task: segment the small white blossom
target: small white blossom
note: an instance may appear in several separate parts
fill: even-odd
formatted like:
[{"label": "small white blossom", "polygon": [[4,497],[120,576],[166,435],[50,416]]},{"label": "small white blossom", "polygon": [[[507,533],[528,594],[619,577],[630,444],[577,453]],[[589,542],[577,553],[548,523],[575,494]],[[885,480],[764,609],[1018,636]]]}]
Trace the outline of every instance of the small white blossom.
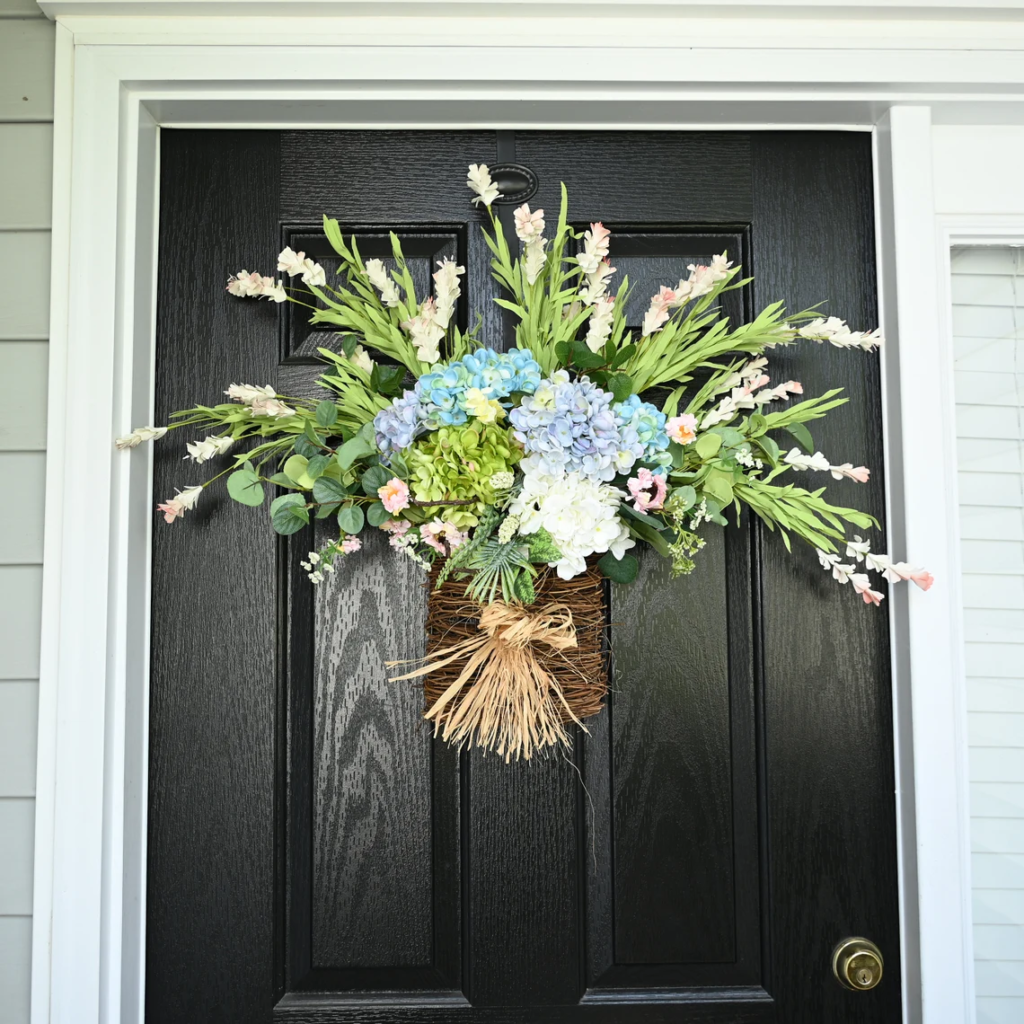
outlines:
[{"label": "small white blossom", "polygon": [[320,554],[315,551],[310,551],[308,555],[309,561],[314,565],[320,562],[321,558]]},{"label": "small white blossom", "polygon": [[227,291],[237,297],[259,297],[266,294],[275,287],[274,279],[270,277],[264,277],[257,273],[250,274],[247,270],[243,270],[228,278]]},{"label": "small white blossom", "polygon": [[251,412],[255,416],[282,418],[295,415],[295,410],[276,398],[260,398],[252,401],[250,405]]},{"label": "small white blossom", "polygon": [[401,301],[400,291],[398,285],[388,273],[381,259],[368,259],[365,264],[366,274],[371,283],[381,294],[382,302],[390,308],[398,306]]},{"label": "small white blossom", "polygon": [[356,345],[352,353],[348,358],[348,362],[356,366],[364,371],[368,374],[372,372],[375,363],[366,350],[362,345]]},{"label": "small white blossom", "polygon": [[261,296],[279,304],[286,301],[288,297],[284,286],[281,280],[265,288]]},{"label": "small white blossom", "polygon": [[863,540],[859,535],[855,535],[853,540],[847,542],[846,553],[847,557],[853,558],[858,562],[863,560],[870,550],[870,542]]},{"label": "small white blossom", "polygon": [[593,309],[588,322],[588,331],[584,341],[594,354],[603,350],[611,334],[614,314],[614,299],[609,297],[600,297],[593,304]]},{"label": "small white blossom", "polygon": [[202,463],[227,452],[234,445],[234,439],[229,436],[207,436],[203,441],[187,443],[188,455],[184,458],[191,459],[198,463]]},{"label": "small white blossom", "polygon": [[489,207],[501,194],[491,178],[488,166],[484,164],[471,164],[468,169],[467,182],[468,187],[477,194],[471,199],[474,204],[482,204]]},{"label": "small white blossom", "polygon": [[260,399],[277,397],[274,389],[268,385],[262,387],[245,384],[233,384],[223,393],[233,400],[244,404],[248,404]]},{"label": "small white blossom", "polygon": [[641,332],[643,337],[647,337],[662,326],[669,319],[671,306],[677,296],[671,288],[662,286],[658,294],[653,297],[649,308],[644,317]]},{"label": "small white blossom", "polygon": [[308,258],[303,261],[303,270],[301,280],[308,285],[316,287],[322,287],[326,285],[326,276],[323,266]]},{"label": "small white blossom", "polygon": [[542,208],[531,212],[528,204],[524,204],[514,211],[515,228],[517,237],[524,243],[528,243],[537,239],[543,235],[545,228],[544,212]]},{"label": "small white blossom", "polygon": [[496,490],[506,490],[512,487],[514,480],[514,474],[510,471],[500,471],[492,475],[489,482],[491,487]]},{"label": "small white blossom", "polygon": [[203,485],[196,485],[185,489],[176,493],[176,500],[182,504],[186,509],[191,510],[195,505],[203,489]]},{"label": "small white blossom", "polygon": [[524,255],[524,268],[527,278],[527,284],[533,285],[541,273],[546,262],[547,254],[545,250],[545,239],[538,238],[531,241],[525,246]]},{"label": "small white blossom", "polygon": [[689,290],[688,299],[695,299],[711,292],[717,283],[728,278],[732,261],[726,261],[723,255],[714,255],[710,266],[700,265],[690,265],[686,268],[691,272],[688,280]]},{"label": "small white blossom", "polygon": [[438,262],[439,269],[433,275],[435,286],[435,293],[434,322],[443,330],[447,329],[455,309],[456,302],[461,293],[459,277],[465,273],[465,267],[458,266],[455,261],[447,259]]},{"label": "small white blossom", "polygon": [[617,271],[607,259],[598,263],[595,271],[591,274],[586,275],[586,285],[579,291],[580,299],[585,305],[593,305],[606,294],[609,277]]},{"label": "small white blossom", "polygon": [[520,524],[518,516],[509,515],[501,523],[498,530],[498,539],[501,544],[509,543],[517,533]]},{"label": "small white blossom", "polygon": [[832,572],[833,578],[843,585],[851,579],[855,569],[855,565],[851,564],[840,564],[838,562],[832,566]]},{"label": "small white blossom", "polygon": [[831,468],[826,457],[820,451],[808,456],[798,449],[793,447],[782,460],[795,470],[800,471],[812,470],[826,471]]},{"label": "small white blossom", "polygon": [[818,318],[798,329],[796,333],[801,337],[821,343],[827,341],[837,348],[846,348],[859,347],[867,352],[880,346],[884,340],[879,329],[872,332],[853,332],[845,322],[836,316],[826,318]]},{"label": "small white blossom", "polygon": [[599,266],[609,254],[610,238],[610,232],[600,221],[590,224],[590,230],[584,233],[584,242],[583,251],[577,255],[576,261],[585,275],[591,275],[596,273]]},{"label": "small white blossom", "polygon": [[401,323],[401,327],[409,332],[410,338],[418,353],[420,360],[430,365],[440,360],[439,345],[444,336],[444,329],[435,321],[435,301],[432,296],[424,301],[417,316]]},{"label": "small white blossom", "polygon": [[290,247],[286,247],[278,256],[277,270],[284,272],[291,278],[303,273],[305,269],[306,256],[304,252],[294,252]]},{"label": "small white blossom", "polygon": [[163,437],[167,433],[168,427],[159,427],[145,426],[136,429],[126,436],[120,437],[115,440],[115,445],[118,450],[132,449],[145,442],[157,440]]}]

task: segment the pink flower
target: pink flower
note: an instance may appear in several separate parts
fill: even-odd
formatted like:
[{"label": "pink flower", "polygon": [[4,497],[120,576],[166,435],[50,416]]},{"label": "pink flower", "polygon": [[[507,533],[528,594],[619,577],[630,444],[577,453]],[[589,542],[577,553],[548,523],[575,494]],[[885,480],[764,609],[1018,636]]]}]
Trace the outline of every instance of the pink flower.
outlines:
[{"label": "pink flower", "polygon": [[640,468],[635,477],[628,480],[627,485],[636,510],[642,512],[659,509],[663,506],[667,491],[667,486],[664,479],[661,475],[654,475],[648,468]]},{"label": "pink flower", "polygon": [[857,573],[850,576],[850,581],[853,585],[856,592],[860,594],[866,604],[873,604],[877,606],[884,599],[884,595],[871,589],[869,577],[865,574],[861,573]]},{"label": "pink flower", "polygon": [[666,425],[666,431],[670,439],[682,445],[689,444],[695,440],[697,423],[695,415],[689,414],[684,414],[671,418]]},{"label": "pink flower", "polygon": [[172,499],[164,503],[157,505],[157,510],[163,512],[166,524],[172,523],[176,518],[183,516],[186,509],[182,502],[176,499]]},{"label": "pink flower", "polygon": [[866,467],[853,467],[851,463],[847,463],[839,465],[832,465],[829,468],[834,479],[838,480],[844,477],[855,480],[860,483],[867,483],[870,475],[870,470]]},{"label": "pink flower", "polygon": [[396,477],[390,479],[387,483],[379,488],[377,493],[385,508],[390,513],[397,513],[410,506],[409,489],[406,483]]},{"label": "pink flower", "polygon": [[901,580],[911,580],[923,591],[929,590],[934,583],[934,577],[926,570],[911,566],[906,561],[889,564],[888,570]]},{"label": "pink flower", "polygon": [[361,549],[361,542],[359,538],[355,536],[347,535],[339,541],[338,548],[345,554],[350,554]]},{"label": "pink flower", "polygon": [[677,297],[675,291],[666,286],[661,286],[659,293],[652,298],[650,306],[644,318],[642,329],[642,336],[646,337],[662,326],[669,318],[669,311],[675,302]]},{"label": "pink flower", "polygon": [[[436,518],[433,521],[420,527],[420,535],[423,542],[441,554],[446,555],[453,551],[467,539],[468,534],[461,531],[452,523]],[[441,540],[442,536],[448,543],[447,551]]]},{"label": "pink flower", "polygon": [[543,208],[532,212],[528,204],[523,204],[514,211],[515,226],[517,237],[524,242],[529,242],[542,236],[545,228],[544,213]]},{"label": "pink flower", "polygon": [[379,528],[397,537],[403,536],[411,527],[411,523],[406,520],[386,520]]}]

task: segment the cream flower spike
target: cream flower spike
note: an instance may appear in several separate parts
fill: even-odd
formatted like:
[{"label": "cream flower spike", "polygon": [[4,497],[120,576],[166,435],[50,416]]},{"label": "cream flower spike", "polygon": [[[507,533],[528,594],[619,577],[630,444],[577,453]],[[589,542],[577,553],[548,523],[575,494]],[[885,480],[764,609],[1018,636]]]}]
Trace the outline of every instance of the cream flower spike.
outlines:
[{"label": "cream flower spike", "polygon": [[494,201],[502,195],[491,178],[489,168],[486,164],[471,164],[468,169],[467,186],[477,194],[471,201],[475,204],[482,204],[489,208]]}]

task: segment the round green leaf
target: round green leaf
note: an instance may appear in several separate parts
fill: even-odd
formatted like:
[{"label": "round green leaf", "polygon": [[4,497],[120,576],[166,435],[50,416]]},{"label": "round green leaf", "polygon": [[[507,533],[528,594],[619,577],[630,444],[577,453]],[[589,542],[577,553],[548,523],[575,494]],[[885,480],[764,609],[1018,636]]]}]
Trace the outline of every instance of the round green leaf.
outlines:
[{"label": "round green leaf", "polygon": [[636,578],[639,570],[639,563],[633,555],[626,554],[619,560],[613,554],[609,552],[599,560],[598,565],[603,574],[614,582],[622,584],[632,583]]},{"label": "round green leaf", "polygon": [[316,422],[323,427],[330,427],[337,421],[338,410],[336,405],[333,401],[325,400],[318,404],[315,413]]},{"label": "round green leaf", "polygon": [[357,534],[362,530],[365,520],[364,514],[362,510],[359,506],[351,505],[341,509],[338,514],[338,524],[340,529],[347,534]]},{"label": "round green leaf", "polygon": [[386,509],[381,502],[377,501],[370,505],[366,512],[366,518],[370,525],[375,527],[379,527],[390,518],[390,514]]},{"label": "round green leaf", "polygon": [[266,495],[258,474],[252,470],[243,468],[229,475],[227,479],[227,486],[228,492],[232,499],[247,506],[256,507],[262,504]]},{"label": "round green leaf", "polygon": [[391,473],[382,466],[372,466],[361,476],[361,484],[364,491],[367,495],[376,496],[379,488],[385,485],[391,477]]},{"label": "round green leaf", "polygon": [[309,513],[305,506],[305,497],[300,494],[288,494],[275,499],[270,506],[272,528],[278,533],[284,535],[289,535],[297,532],[309,523]]},{"label": "round green leaf", "polygon": [[318,502],[330,502],[341,501],[349,496],[348,491],[340,481],[328,476],[321,476],[315,480],[313,487],[313,499]]}]

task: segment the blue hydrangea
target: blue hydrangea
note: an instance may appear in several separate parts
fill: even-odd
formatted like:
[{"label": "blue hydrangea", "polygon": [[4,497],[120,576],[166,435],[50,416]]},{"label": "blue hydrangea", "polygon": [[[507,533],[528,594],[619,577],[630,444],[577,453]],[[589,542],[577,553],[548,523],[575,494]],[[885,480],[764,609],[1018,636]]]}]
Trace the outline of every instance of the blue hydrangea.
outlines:
[{"label": "blue hydrangea", "polygon": [[424,410],[424,419],[428,429],[464,424],[468,419],[464,398],[466,391],[476,388],[486,393],[489,398],[500,399],[507,398],[515,392],[533,394],[541,380],[540,367],[530,352],[514,348],[503,354],[487,348],[481,348],[473,353],[422,375],[417,382],[416,391]]},{"label": "blue hydrangea", "polygon": [[481,348],[462,359],[433,369],[418,379],[414,390],[407,391],[389,407],[376,415],[374,422],[377,445],[386,461],[388,454],[406,448],[422,433],[446,426],[460,426],[468,421],[464,397],[467,390],[475,388],[486,392],[489,398],[505,399],[514,393],[532,394],[541,382],[541,368],[529,351],[514,348],[503,354],[487,348]]},{"label": "blue hydrangea", "polygon": [[567,371],[558,371],[548,380],[542,382],[531,397],[524,398],[521,405],[509,414],[517,438],[529,454],[538,456],[534,461],[542,472],[555,475],[576,471],[595,481],[608,481],[631,466],[642,450],[638,441],[636,453],[623,450],[620,433],[612,407],[613,396],[584,377],[571,382]]},{"label": "blue hydrangea", "polygon": [[667,416],[650,403],[641,401],[637,395],[632,395],[626,400],[614,406],[615,417],[624,445],[634,452],[638,443],[642,449],[636,458],[643,461],[664,464],[670,461],[667,451],[669,440],[665,429]]},{"label": "blue hydrangea", "polygon": [[419,396],[414,390],[406,390],[402,397],[395,399],[390,406],[379,412],[374,419],[374,424],[377,447],[384,457],[408,447],[414,439],[427,430]]}]

